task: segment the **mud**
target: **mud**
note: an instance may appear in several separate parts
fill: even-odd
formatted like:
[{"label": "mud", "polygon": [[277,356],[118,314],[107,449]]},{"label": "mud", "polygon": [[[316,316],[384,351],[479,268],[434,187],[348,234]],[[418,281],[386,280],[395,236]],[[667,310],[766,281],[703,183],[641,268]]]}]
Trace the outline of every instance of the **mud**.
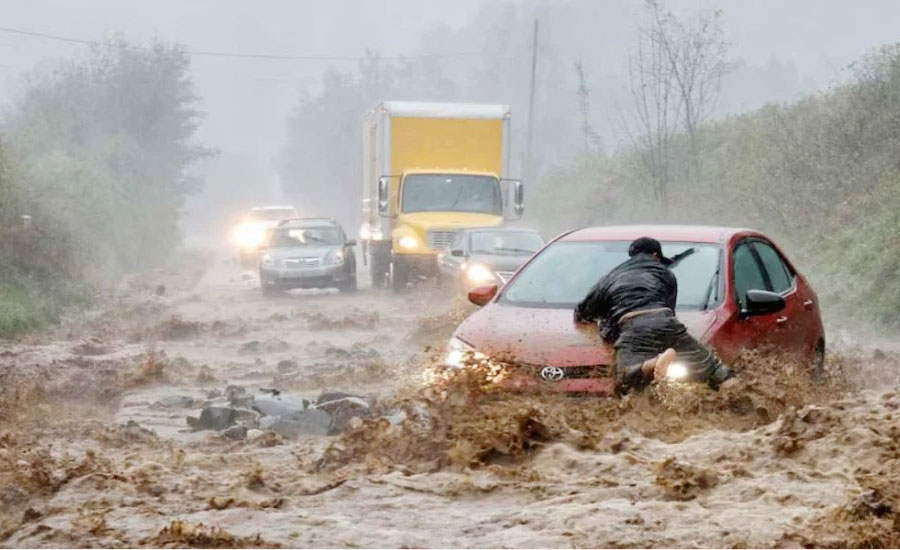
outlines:
[{"label": "mud", "polygon": [[[263,298],[255,283],[219,258],[189,258],[188,265],[129,279],[94,312],[72,318],[50,331],[0,343],[0,545],[7,547],[109,546],[116,547],[594,547],[879,547],[900,545],[900,390],[900,361],[895,353],[862,344],[830,354],[825,380],[813,384],[807,371],[785,359],[747,355],[736,366],[741,382],[720,392],[680,385],[663,386],[620,400],[562,396],[540,391],[525,395],[496,392],[487,381],[498,373],[492,365],[437,376],[429,363],[471,307],[428,288],[396,296],[363,288],[351,296],[328,291],[295,291],[276,298]],[[236,441],[223,432],[191,430],[184,419],[235,394],[275,387],[315,402],[324,391],[364,396],[371,405],[372,418],[345,418],[342,435],[286,438],[253,428]]]}]

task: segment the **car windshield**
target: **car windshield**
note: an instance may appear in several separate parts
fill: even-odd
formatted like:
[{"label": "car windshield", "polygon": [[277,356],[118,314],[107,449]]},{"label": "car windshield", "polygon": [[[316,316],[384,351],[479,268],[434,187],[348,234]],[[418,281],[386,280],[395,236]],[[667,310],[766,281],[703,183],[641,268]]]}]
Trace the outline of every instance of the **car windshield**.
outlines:
[{"label": "car windshield", "polygon": [[499,186],[496,178],[489,176],[434,174],[414,174],[404,178],[402,197],[402,212],[415,212],[438,211],[444,212],[455,211],[494,214],[498,215],[502,214]]},{"label": "car windshield", "polygon": [[[501,299],[503,303],[532,307],[572,308],[585,297],[591,288],[603,275],[628,258],[627,251],[631,241],[608,241],[604,242],[556,242],[542,251],[506,288]],[[684,257],[671,268],[678,281],[677,308],[699,310],[717,305],[720,299],[720,268],[721,246],[704,243],[671,243],[662,243],[664,253],[668,258]]]},{"label": "car windshield", "polygon": [[310,228],[288,228],[280,229],[274,233],[271,244],[271,248],[291,248],[309,246],[309,247],[318,246],[339,245],[341,242],[341,237],[339,231],[333,227],[326,227],[320,228],[312,227]]},{"label": "car windshield", "polygon": [[275,221],[298,218],[299,214],[295,209],[287,208],[282,209],[278,208],[269,208],[265,209],[252,210],[249,214],[248,219],[252,221]]},{"label": "car windshield", "polygon": [[538,251],[543,245],[543,240],[538,234],[528,231],[505,231],[480,231],[471,233],[471,252],[477,254],[508,255],[531,255]]}]

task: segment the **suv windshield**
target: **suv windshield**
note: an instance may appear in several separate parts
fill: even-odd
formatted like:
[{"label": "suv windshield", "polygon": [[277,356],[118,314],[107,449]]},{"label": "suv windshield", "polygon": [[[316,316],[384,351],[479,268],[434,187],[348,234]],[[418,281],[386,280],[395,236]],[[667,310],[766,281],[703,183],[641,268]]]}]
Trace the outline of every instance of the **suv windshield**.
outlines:
[{"label": "suv windshield", "polygon": [[500,192],[497,179],[491,176],[435,174],[414,174],[404,178],[402,194],[402,212],[453,211],[483,213],[500,215],[502,213]]},{"label": "suv windshield", "polygon": [[321,228],[313,227],[308,228],[285,228],[277,230],[272,237],[271,248],[291,248],[309,246],[322,246],[337,245],[341,244],[341,237],[339,231],[333,227],[325,227]]},{"label": "suv windshield", "polygon": [[544,245],[541,237],[535,233],[528,231],[479,231],[471,233],[471,252],[477,254],[508,255],[532,255]]},{"label": "suv windshield", "polygon": [[299,216],[298,212],[294,209],[286,208],[287,209],[271,208],[263,209],[251,210],[247,218],[252,221],[277,221],[298,218]]},{"label": "suv windshield", "polygon": [[[506,288],[501,299],[503,303],[528,307],[572,308],[584,298],[592,287],[603,275],[628,258],[627,251],[631,241],[608,241],[604,242],[557,242],[547,248],[529,264]],[[671,269],[678,281],[677,308],[682,309],[705,309],[717,305],[720,300],[720,268],[721,246],[704,243],[662,243],[664,255],[671,258],[691,250]]]}]

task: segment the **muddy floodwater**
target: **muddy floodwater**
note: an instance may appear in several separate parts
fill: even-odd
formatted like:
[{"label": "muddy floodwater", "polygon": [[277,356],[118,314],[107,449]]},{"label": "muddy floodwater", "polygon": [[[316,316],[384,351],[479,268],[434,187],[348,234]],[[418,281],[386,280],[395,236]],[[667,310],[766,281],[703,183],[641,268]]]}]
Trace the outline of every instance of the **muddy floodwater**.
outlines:
[{"label": "muddy floodwater", "polygon": [[[900,544],[900,397],[896,354],[871,347],[835,351],[828,360],[829,380],[813,385],[801,368],[751,357],[740,367],[741,383],[719,393],[663,388],[624,400],[538,395],[516,396],[487,392],[471,377],[426,384],[427,367],[471,306],[429,287],[398,296],[362,287],[358,292],[304,291],[263,298],[256,280],[223,257],[202,255],[172,269],[132,278],[89,313],[66,319],[59,328],[0,343],[0,545],[6,547],[115,546],[184,547],[728,547],[887,546]],[[260,417],[264,402],[287,400],[309,409],[286,424]],[[236,409],[215,429],[201,429],[204,422],[219,422],[204,409]],[[315,433],[318,414],[334,420]],[[320,412],[335,399],[345,408]]]}]

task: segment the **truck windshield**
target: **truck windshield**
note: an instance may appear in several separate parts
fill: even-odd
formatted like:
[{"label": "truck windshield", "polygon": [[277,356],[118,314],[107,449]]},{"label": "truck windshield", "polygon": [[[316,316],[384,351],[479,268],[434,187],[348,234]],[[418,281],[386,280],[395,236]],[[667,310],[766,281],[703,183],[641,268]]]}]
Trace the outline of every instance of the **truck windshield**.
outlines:
[{"label": "truck windshield", "polygon": [[402,212],[455,211],[502,215],[502,208],[498,180],[492,176],[447,174],[415,174],[404,177],[402,196]]}]

